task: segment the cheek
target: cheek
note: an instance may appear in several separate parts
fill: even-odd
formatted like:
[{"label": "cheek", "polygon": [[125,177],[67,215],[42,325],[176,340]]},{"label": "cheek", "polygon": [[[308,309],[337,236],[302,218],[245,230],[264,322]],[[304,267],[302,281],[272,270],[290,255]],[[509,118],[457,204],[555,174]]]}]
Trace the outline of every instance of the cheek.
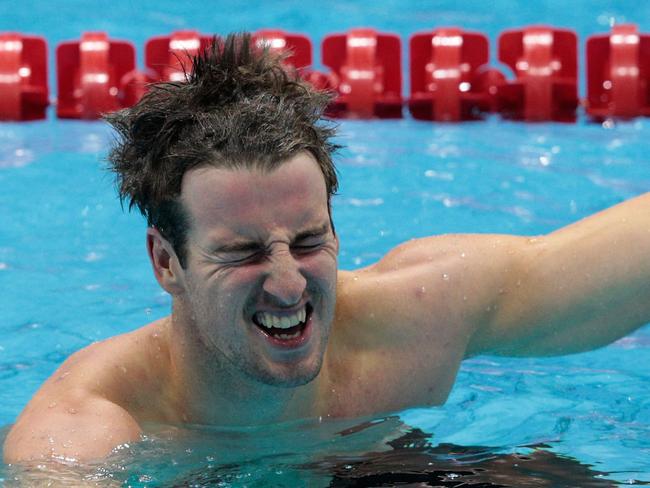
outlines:
[{"label": "cheek", "polygon": [[337,261],[336,254],[327,249],[320,252],[304,258],[302,262],[303,268],[309,276],[311,276],[316,279],[327,281],[335,280],[337,271]]},{"label": "cheek", "polygon": [[263,270],[261,266],[255,265],[250,265],[230,269],[229,271],[216,280],[218,285],[232,290],[237,289],[252,288],[261,281],[263,274]]},{"label": "cheek", "polygon": [[260,278],[262,271],[260,266],[248,265],[249,266],[230,267],[226,267],[214,270],[205,278],[206,288],[212,293],[249,287],[255,284]]}]

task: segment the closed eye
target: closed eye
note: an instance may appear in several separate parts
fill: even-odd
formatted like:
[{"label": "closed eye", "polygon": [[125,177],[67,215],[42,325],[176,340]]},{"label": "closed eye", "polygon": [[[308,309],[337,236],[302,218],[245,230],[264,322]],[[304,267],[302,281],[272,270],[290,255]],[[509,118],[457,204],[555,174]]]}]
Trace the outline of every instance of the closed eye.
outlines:
[{"label": "closed eye", "polygon": [[263,252],[257,252],[244,255],[238,255],[218,257],[219,261],[224,264],[230,264],[234,265],[241,264],[252,263],[258,261],[262,256]]},{"label": "closed eye", "polygon": [[248,263],[257,261],[263,256],[264,251],[257,246],[244,246],[239,249],[234,248],[221,250],[213,253],[214,258],[220,263],[226,265],[231,264],[235,265]]},{"label": "closed eye", "polygon": [[325,244],[322,238],[311,238],[313,239],[308,239],[304,241],[296,243],[292,246],[292,250],[299,253],[308,253],[317,250]]}]

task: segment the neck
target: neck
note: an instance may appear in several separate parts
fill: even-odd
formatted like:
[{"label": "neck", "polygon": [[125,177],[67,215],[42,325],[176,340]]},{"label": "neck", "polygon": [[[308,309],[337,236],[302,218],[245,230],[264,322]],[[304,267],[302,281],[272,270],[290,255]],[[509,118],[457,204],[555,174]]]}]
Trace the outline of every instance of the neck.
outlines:
[{"label": "neck", "polygon": [[318,392],[322,374],[306,385],[295,387],[281,387],[265,384],[248,377],[239,370],[226,358],[214,351],[208,351],[203,344],[192,334],[193,330],[175,309],[171,317],[171,326],[169,330],[169,345],[172,381],[174,385],[174,396],[177,401],[178,418],[181,422],[208,425],[239,426],[265,424],[306,418],[318,415]]}]

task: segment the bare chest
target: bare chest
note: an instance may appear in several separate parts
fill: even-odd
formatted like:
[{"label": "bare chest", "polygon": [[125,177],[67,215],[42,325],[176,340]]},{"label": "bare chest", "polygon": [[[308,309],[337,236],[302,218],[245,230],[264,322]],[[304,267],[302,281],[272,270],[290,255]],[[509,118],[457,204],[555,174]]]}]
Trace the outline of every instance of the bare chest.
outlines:
[{"label": "bare chest", "polygon": [[347,361],[341,361],[327,373],[328,380],[320,389],[329,416],[342,417],[382,414],[399,411],[408,408],[439,405],[445,402],[454,383],[462,358],[462,353],[452,347],[448,348],[435,344],[415,344],[410,347],[396,350],[390,347],[356,354]]}]

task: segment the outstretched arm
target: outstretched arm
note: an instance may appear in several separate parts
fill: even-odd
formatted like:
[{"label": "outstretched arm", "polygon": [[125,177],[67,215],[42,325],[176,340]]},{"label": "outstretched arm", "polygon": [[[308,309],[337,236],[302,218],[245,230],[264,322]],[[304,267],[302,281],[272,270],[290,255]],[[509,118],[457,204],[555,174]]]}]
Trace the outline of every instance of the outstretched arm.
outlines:
[{"label": "outstretched arm", "polygon": [[517,356],[562,354],[589,350],[605,345],[650,322],[650,193],[610,208],[543,237],[535,238],[512,238],[504,245],[508,272],[503,274],[500,292],[496,294],[493,313],[477,327],[470,340],[466,355],[470,356],[482,353]]}]

